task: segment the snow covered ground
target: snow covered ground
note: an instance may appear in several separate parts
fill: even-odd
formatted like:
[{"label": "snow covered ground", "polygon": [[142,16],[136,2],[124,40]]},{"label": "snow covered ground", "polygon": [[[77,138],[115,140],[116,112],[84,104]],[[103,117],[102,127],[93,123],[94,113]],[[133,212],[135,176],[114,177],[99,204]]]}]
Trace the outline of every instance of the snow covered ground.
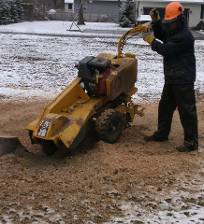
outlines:
[{"label": "snow covered ground", "polygon": [[[96,56],[101,52],[117,54],[117,44],[119,39],[121,30],[125,32],[127,29],[119,28],[117,24],[107,23],[88,23],[80,29],[85,32],[66,31],[71,26],[71,22],[59,22],[47,21],[45,22],[27,22],[0,26],[0,36],[1,40],[0,51],[0,100],[28,100],[36,97],[52,99],[66,87],[77,75],[77,70],[74,65],[84,57],[90,55]],[[148,223],[156,223],[160,224],[179,223],[183,224],[190,223],[204,224],[204,219],[203,194],[204,190],[201,178],[203,175],[204,171],[200,170],[193,183],[188,183],[188,176],[184,174],[182,191],[177,191],[177,185],[171,192],[159,192],[155,200],[155,193],[157,190],[150,186],[143,186],[144,190],[150,198],[149,206],[133,202],[129,203],[124,201],[118,206],[124,214],[124,218],[114,217],[105,224],[116,223],[137,223],[136,219]],[[163,83],[163,70],[162,57],[151,50],[149,45],[143,41],[142,37],[138,36],[129,40],[123,51],[137,54],[138,64],[138,80],[136,84],[139,90],[134,97],[136,101],[157,101],[161,94]],[[195,49],[197,64],[197,80],[195,86],[197,93],[204,94],[204,40],[196,40]],[[109,30],[105,34],[102,32],[94,32],[97,30]],[[141,199],[146,197],[146,195],[138,195]],[[194,199],[200,203],[193,203]],[[42,34],[40,35],[31,35],[33,34]],[[186,219],[188,213],[188,221]],[[92,223],[91,221],[86,223]]]},{"label": "snow covered ground", "polygon": [[[0,92],[1,100],[10,99],[17,99],[22,100],[31,97],[45,97],[52,98],[68,85],[77,75],[77,70],[74,65],[86,56],[90,55],[97,56],[100,52],[117,54],[117,46],[120,35],[129,29],[120,28],[116,23],[86,23],[86,25],[80,27],[81,31],[67,31],[71,26],[72,22],[52,21],[42,22],[27,22],[5,25],[0,25],[0,36],[1,40],[0,53],[1,60],[0,65]],[[142,39],[140,34],[129,40],[123,51],[137,54],[138,64],[138,80],[136,85],[139,90],[134,96],[137,101],[151,101],[158,100],[162,91],[163,81],[163,70],[162,57],[151,50],[149,45]],[[196,91],[200,94],[204,94],[204,61],[203,57],[204,45],[204,40],[197,40],[195,45],[197,65],[197,80],[195,85]],[[78,29],[74,23],[71,30]]]}]

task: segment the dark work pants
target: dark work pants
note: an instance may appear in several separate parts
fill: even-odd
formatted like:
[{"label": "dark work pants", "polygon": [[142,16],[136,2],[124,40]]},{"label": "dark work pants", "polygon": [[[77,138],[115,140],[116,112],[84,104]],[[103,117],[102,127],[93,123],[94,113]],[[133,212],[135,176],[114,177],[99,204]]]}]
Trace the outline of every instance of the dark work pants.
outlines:
[{"label": "dark work pants", "polygon": [[182,126],[184,130],[184,141],[185,141],[193,145],[194,148],[198,148],[198,126],[196,106],[196,101],[195,97],[194,84],[165,84],[163,90],[161,98],[159,103],[158,114],[158,129],[156,135],[163,138],[167,138],[170,132],[173,114],[176,108],[178,108],[179,113]]}]

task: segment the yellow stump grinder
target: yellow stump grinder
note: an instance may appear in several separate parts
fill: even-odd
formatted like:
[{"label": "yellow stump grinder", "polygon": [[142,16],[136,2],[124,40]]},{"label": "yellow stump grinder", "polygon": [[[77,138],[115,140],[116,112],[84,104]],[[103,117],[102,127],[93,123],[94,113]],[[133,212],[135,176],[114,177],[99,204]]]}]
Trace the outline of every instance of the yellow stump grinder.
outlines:
[{"label": "yellow stump grinder", "polygon": [[137,91],[135,84],[137,80],[137,60],[134,54],[129,53],[123,54],[122,50],[128,35],[132,35],[141,32],[145,32],[150,28],[146,25],[140,25],[126,32],[120,39],[118,45],[118,55],[102,53],[97,56],[87,56],[78,62],[78,76],[44,109],[38,119],[29,124],[27,127],[32,144],[41,144],[43,152],[47,155],[51,155],[55,153],[57,149],[63,148],[72,149],[76,148],[90,130],[94,130],[98,138],[108,143],[115,143],[120,136],[122,131],[128,126],[129,122],[133,121],[135,114],[143,116],[143,109],[139,110],[139,106],[133,103],[131,98]]}]

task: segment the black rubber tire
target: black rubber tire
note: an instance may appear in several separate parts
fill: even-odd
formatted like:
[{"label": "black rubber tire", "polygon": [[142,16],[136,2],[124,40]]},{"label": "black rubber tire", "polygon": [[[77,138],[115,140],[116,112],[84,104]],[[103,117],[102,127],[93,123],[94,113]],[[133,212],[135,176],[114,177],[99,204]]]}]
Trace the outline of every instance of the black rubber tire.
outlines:
[{"label": "black rubber tire", "polygon": [[114,109],[107,109],[102,112],[102,113],[98,118],[96,121],[95,126],[95,130],[97,135],[99,139],[103,140],[105,142],[110,143],[112,144],[116,142],[120,136],[124,128],[124,123],[123,116],[121,113]]},{"label": "black rubber tire", "polygon": [[42,145],[42,149],[45,155],[46,154],[48,156],[50,156],[54,154],[58,149],[56,145],[55,145],[53,141],[47,140],[42,140],[41,145]]}]

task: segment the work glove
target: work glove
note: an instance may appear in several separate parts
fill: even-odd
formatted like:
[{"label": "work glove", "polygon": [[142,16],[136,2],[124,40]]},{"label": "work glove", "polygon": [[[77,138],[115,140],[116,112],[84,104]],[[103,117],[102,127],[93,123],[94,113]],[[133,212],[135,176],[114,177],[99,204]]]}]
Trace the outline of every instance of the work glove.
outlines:
[{"label": "work glove", "polygon": [[149,14],[151,17],[153,23],[155,23],[160,20],[160,16],[158,10],[155,8],[153,8],[149,13]]},{"label": "work glove", "polygon": [[151,45],[153,41],[155,38],[154,36],[147,32],[143,32],[142,34],[143,40],[147,42]]}]

